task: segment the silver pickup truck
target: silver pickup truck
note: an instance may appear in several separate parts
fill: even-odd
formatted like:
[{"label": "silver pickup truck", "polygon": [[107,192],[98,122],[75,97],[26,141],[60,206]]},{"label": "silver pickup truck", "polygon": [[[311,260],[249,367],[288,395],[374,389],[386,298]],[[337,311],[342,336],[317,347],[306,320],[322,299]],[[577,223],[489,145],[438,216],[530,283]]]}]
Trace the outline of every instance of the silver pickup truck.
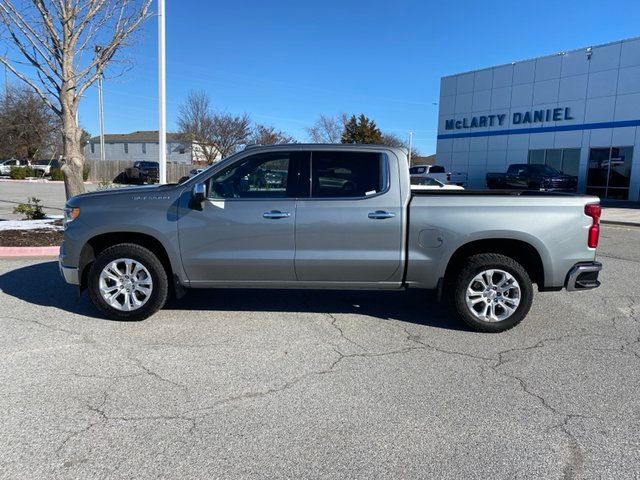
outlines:
[{"label": "silver pickup truck", "polygon": [[531,307],[534,283],[540,291],[583,290],[597,287],[601,264],[595,261],[599,230],[600,205],[597,197],[527,191],[411,190],[407,159],[404,150],[377,146],[295,145],[249,148],[218,163],[180,184],[129,188],[83,194],[70,199],[65,207],[66,228],[59,258],[60,269],[66,281],[87,290],[95,306],[109,318],[140,320],[162,308],[170,292],[180,298],[187,288],[286,288],[394,290],[406,288],[433,290],[450,298],[459,317],[475,330],[493,332],[506,330],[521,322]]}]

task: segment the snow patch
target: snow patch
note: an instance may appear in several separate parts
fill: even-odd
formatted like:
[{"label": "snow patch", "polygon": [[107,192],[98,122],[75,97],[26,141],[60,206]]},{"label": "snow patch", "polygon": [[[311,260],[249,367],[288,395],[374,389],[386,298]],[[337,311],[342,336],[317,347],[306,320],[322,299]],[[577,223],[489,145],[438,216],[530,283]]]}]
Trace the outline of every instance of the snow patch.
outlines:
[{"label": "snow patch", "polygon": [[35,220],[8,220],[0,221],[0,231],[11,230],[36,230],[40,229],[63,230],[64,227],[60,225],[54,225],[55,218],[47,218],[49,219]]}]

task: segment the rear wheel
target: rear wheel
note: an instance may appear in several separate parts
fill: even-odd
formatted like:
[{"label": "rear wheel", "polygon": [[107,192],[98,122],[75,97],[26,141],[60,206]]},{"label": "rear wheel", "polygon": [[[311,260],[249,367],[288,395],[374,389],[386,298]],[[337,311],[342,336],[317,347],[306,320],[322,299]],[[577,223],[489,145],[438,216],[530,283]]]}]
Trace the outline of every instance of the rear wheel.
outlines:
[{"label": "rear wheel", "polygon": [[458,314],[465,323],[475,330],[485,332],[500,332],[510,329],[522,321],[526,316],[531,306],[533,298],[533,286],[530,278],[525,269],[518,262],[511,258],[500,254],[481,254],[470,257],[461,270],[453,288],[453,303]]},{"label": "rear wheel", "polygon": [[119,244],[106,249],[98,255],[91,267],[88,278],[88,289],[90,298],[96,307],[109,318],[119,320],[141,320],[148,317],[164,306],[168,295],[168,283],[167,274],[160,260],[149,250],[137,244]]}]

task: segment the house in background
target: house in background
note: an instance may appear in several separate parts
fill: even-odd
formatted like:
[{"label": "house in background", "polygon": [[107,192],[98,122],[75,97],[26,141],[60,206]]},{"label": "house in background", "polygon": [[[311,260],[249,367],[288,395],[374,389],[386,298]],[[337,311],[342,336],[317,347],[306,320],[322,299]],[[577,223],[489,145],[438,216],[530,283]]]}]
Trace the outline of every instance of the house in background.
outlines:
[{"label": "house in background", "polygon": [[[159,136],[158,131],[137,131],[127,134],[104,134],[105,150],[105,161],[158,161],[159,153]],[[199,143],[185,139],[183,135],[176,133],[167,133],[167,163],[195,164],[199,165],[208,163],[203,152],[203,148]],[[91,138],[84,148],[84,155],[87,160],[101,160],[100,147],[100,137],[96,136]],[[216,161],[220,159],[220,155],[216,155]]]}]

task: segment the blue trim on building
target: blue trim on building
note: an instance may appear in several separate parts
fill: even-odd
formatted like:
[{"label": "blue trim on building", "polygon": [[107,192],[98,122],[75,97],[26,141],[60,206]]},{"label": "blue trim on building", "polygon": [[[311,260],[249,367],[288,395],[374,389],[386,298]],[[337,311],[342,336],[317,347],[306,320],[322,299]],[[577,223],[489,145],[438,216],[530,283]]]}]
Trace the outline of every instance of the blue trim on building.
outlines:
[{"label": "blue trim on building", "polygon": [[501,130],[460,133],[442,134],[437,136],[437,140],[446,139],[461,138],[508,135],[517,134],[524,134],[585,130],[609,128],[635,127],[640,126],[640,119],[635,120],[580,124],[564,125],[549,127],[539,127]]}]

